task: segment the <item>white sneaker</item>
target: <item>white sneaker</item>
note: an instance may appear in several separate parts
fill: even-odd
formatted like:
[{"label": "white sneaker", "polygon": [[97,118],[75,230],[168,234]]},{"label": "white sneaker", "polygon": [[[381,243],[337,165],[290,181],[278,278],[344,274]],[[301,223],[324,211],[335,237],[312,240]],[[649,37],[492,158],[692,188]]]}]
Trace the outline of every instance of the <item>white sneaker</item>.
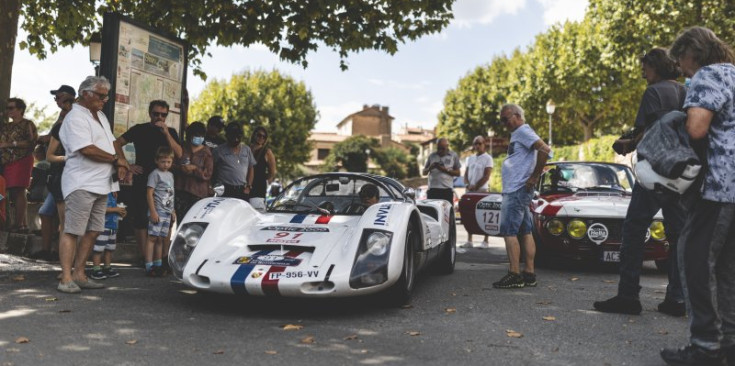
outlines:
[{"label": "white sneaker", "polygon": [[481,244],[481,248],[489,248],[489,242],[487,241],[483,241]]},{"label": "white sneaker", "polygon": [[455,249],[456,253],[463,254],[461,253],[466,253],[467,251],[468,250],[461,247],[456,247]]},{"label": "white sneaker", "polygon": [[467,241],[460,247],[465,248],[473,248],[473,243],[469,241]]}]

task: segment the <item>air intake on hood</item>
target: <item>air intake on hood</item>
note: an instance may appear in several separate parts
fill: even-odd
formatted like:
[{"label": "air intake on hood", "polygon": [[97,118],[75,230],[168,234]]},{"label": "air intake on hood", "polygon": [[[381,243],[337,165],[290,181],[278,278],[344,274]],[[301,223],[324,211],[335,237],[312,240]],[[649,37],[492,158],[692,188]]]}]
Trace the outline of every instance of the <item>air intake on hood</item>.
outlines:
[{"label": "air intake on hood", "polygon": [[256,244],[252,245],[248,245],[249,251],[261,251],[266,250],[264,251],[282,250],[291,251],[306,252],[313,253],[315,248],[310,246],[285,245],[273,244]]}]

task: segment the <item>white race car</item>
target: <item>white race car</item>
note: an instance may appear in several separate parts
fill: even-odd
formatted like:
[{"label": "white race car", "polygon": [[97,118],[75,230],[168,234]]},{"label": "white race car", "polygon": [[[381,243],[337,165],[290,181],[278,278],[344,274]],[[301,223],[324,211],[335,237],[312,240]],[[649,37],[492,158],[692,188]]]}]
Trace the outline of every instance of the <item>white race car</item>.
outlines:
[{"label": "white race car", "polygon": [[[204,199],[195,204],[183,219],[170,248],[169,259],[173,273],[188,286],[204,291],[262,296],[313,297],[342,297],[371,294],[384,291],[388,301],[399,305],[409,299],[418,272],[430,265],[439,273],[448,274],[454,271],[456,230],[452,204],[442,200],[414,200],[414,191],[387,177],[355,173],[328,173],[302,178],[293,182],[269,205],[265,213],[260,213],[240,199],[217,197]],[[379,190],[379,202],[367,207],[363,205],[358,195],[365,184],[374,184]]]}]

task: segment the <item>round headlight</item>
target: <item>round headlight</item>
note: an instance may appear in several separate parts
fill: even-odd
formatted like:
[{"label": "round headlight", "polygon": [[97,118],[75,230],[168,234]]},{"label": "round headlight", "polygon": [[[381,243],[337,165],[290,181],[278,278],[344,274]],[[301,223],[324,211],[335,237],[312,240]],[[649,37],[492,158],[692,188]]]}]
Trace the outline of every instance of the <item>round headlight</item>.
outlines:
[{"label": "round headlight", "polygon": [[380,256],[384,255],[387,251],[390,240],[390,236],[384,233],[380,232],[373,232],[367,239],[366,243],[367,245],[367,252],[375,256]]},{"label": "round headlight", "polygon": [[561,220],[557,219],[552,219],[546,222],[546,228],[550,234],[557,236],[563,233],[564,227],[563,223]]},{"label": "round headlight", "polygon": [[192,248],[196,246],[202,235],[204,231],[204,227],[200,225],[195,224],[191,224],[183,230],[179,234],[184,240],[186,246]]},{"label": "round headlight", "polygon": [[571,220],[567,226],[567,230],[570,236],[575,239],[582,239],[586,234],[587,229],[587,225],[582,221],[578,219],[573,219],[575,220]]},{"label": "round headlight", "polygon": [[663,222],[661,221],[654,221],[650,226],[649,228],[651,236],[653,239],[661,241],[666,239],[666,236]]}]

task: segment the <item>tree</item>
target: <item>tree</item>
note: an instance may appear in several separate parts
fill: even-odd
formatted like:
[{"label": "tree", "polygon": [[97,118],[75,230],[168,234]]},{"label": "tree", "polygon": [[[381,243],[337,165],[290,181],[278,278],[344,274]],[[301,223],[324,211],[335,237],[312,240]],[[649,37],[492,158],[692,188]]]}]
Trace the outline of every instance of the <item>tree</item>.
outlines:
[{"label": "tree", "polygon": [[438,32],[447,26],[452,17],[451,6],[454,0],[324,0],[314,1],[292,0],[268,1],[246,0],[215,0],[203,1],[175,0],[161,1],[127,0],[64,1],[52,0],[1,0],[0,7],[4,19],[0,26],[0,99],[7,99],[10,88],[9,81],[12,75],[12,64],[19,14],[23,20],[21,26],[29,35],[19,46],[43,60],[48,49],[53,53],[58,47],[88,43],[92,33],[100,31],[102,15],[106,12],[117,12],[188,41],[190,45],[189,59],[196,75],[207,77],[201,66],[201,57],[208,54],[208,48],[212,45],[228,46],[237,45],[248,46],[255,43],[262,43],[283,60],[307,66],[306,55],[321,45],[331,48],[340,54],[340,67],[345,70],[348,66],[346,59],[349,53],[372,49],[394,54],[398,49],[398,44],[413,40],[427,34]]},{"label": "tree", "polygon": [[331,171],[336,170],[336,167],[341,164],[344,169],[350,172],[367,172],[367,161],[371,153],[380,147],[378,139],[368,137],[363,135],[355,135],[335,144],[327,158],[322,168],[323,171]]},{"label": "tree", "polygon": [[25,114],[25,117],[29,119],[34,122],[40,135],[43,134],[50,133],[51,128],[57,119],[58,113],[51,112],[50,115],[47,110],[47,106],[40,107],[36,105],[37,104],[32,102],[28,104]]},{"label": "tree", "polygon": [[221,115],[227,122],[240,122],[245,128],[245,136],[249,137],[253,128],[257,126],[264,126],[269,133],[268,144],[277,159],[277,170],[281,176],[292,177],[298,165],[308,160],[311,148],[307,140],[317,120],[317,111],[311,94],[302,82],[298,82],[274,70],[270,72],[261,71],[251,72],[247,71],[239,74],[233,75],[229,82],[214,80],[208,83],[198,98],[191,103],[190,110],[191,116],[190,121],[206,121],[210,116]]},{"label": "tree", "polygon": [[[391,147],[380,149],[374,154],[375,160],[380,167],[384,175],[390,177],[400,180],[406,178],[408,174],[408,169],[411,162],[409,159],[409,155],[402,149]],[[415,158],[413,161],[415,166]]]}]

